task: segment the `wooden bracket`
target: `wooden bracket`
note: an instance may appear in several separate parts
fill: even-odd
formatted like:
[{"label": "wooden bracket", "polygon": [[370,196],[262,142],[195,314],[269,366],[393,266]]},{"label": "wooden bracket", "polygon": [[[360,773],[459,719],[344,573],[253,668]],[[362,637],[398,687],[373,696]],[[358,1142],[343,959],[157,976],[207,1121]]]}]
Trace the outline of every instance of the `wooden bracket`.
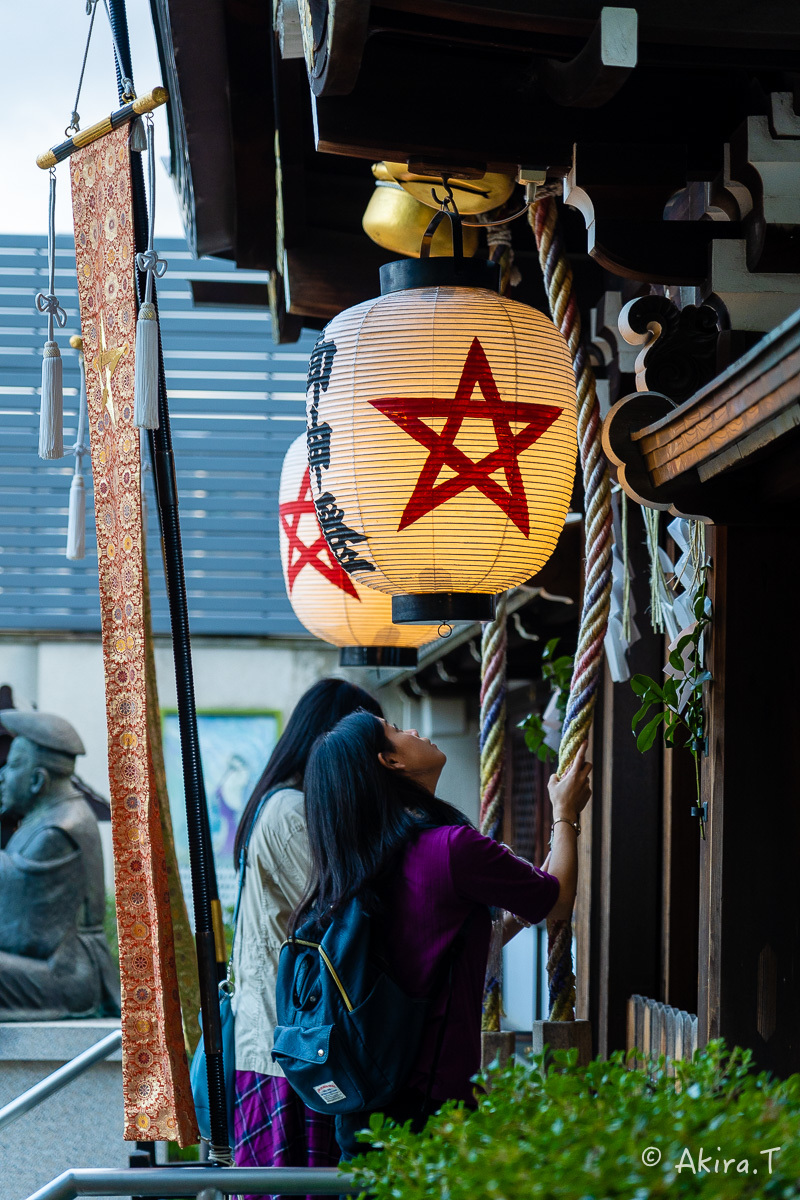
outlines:
[{"label": "wooden bracket", "polygon": [[664,393],[677,406],[714,378],[716,371],[716,349],[719,336],[717,312],[710,305],[677,307],[667,296],[651,295],[630,300],[619,314],[619,330],[626,343],[643,347],[636,360],[635,369],[637,390]]},{"label": "wooden bracket", "polygon": [[551,59],[546,60],[538,75],[538,83],[556,103],[568,107],[594,108],[605,104],[619,91],[636,65],[638,48],[638,17],[635,8],[607,7],[602,8],[600,17],[582,51],[571,61],[564,63]]},{"label": "wooden bracket", "polygon": [[602,439],[604,451],[611,462],[618,467],[618,479],[627,494],[639,504],[662,510],[670,510],[670,501],[653,486],[644,457],[635,436],[639,432],[674,411],[675,406],[667,396],[656,392],[638,391],[619,400],[611,409],[603,424]]}]

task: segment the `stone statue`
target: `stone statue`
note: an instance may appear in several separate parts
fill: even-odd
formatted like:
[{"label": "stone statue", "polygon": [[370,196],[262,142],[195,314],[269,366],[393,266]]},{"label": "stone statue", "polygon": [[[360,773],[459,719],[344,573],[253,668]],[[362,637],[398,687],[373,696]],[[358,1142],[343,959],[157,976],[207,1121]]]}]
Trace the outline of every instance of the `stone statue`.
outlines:
[{"label": "stone statue", "polygon": [[76,756],[86,752],[79,736],[66,720],[50,714],[4,710],[1,723],[15,737],[0,775],[0,812],[13,814],[22,819],[0,856],[0,1021],[49,1020],[71,1017],[118,1016],[120,1012],[119,978],[104,933],[105,896],[101,842],[95,815],[71,782]]}]

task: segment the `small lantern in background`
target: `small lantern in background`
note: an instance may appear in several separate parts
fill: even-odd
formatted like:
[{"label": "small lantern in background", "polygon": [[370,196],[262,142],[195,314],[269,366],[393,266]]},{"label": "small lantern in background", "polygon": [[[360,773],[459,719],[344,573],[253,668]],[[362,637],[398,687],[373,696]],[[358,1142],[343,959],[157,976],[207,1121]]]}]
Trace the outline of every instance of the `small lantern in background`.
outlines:
[{"label": "small lantern in background", "polygon": [[[550,319],[539,311],[497,295],[497,264],[461,257],[459,219],[453,221],[454,257],[406,259],[381,267],[381,296],[342,312],[326,326],[310,358],[307,397],[307,425],[311,488],[320,522],[334,556],[352,580],[393,596],[393,621],[404,623],[491,619],[496,594],[526,581],[542,567],[554,550],[568,510],[576,463],[576,397],[573,367],[565,341]],[[429,246],[437,222],[435,217],[426,235]]]},{"label": "small lantern in background", "polygon": [[331,553],[319,527],[310,489],[306,437],[304,433],[293,442],[286,454],[281,474],[279,495],[281,560],[287,593],[296,616],[312,634],[341,648],[340,661],[341,666],[415,666],[418,647],[437,638],[437,628],[415,627],[403,628],[392,624],[390,597],[358,584],[340,567]]}]

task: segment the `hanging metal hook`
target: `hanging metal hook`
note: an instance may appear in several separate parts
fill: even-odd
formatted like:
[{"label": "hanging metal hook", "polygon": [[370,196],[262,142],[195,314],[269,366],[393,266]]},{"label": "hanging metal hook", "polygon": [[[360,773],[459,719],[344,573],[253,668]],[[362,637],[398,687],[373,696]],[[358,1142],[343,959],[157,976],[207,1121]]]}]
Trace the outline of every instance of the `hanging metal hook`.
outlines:
[{"label": "hanging metal hook", "polygon": [[451,206],[456,213],[458,212],[455,197],[452,188],[449,183],[449,177],[442,175],[442,184],[447,194],[446,198],[440,198],[434,188],[431,188],[431,194],[434,200],[444,211],[448,211]]}]

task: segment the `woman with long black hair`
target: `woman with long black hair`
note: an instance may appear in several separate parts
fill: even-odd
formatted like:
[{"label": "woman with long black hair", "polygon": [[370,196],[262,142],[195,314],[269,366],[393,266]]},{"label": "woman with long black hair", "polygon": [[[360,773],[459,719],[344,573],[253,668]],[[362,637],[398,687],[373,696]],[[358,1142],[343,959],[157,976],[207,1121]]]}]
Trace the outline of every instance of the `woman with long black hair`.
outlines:
[{"label": "woman with long black hair", "polygon": [[280,947],[285,938],[289,918],[307,886],[311,868],[304,812],[304,780],[308,756],[315,739],[355,710],[366,710],[374,721],[381,717],[380,704],[362,688],[333,677],[314,684],[299,700],[240,819],[235,841],[235,862],[240,870],[243,850],[246,863],[234,945],[234,997],[236,1062],[235,1159],[237,1166],[334,1166],[339,1160],[333,1118],[307,1109],[271,1058],[275,1018],[275,985]]},{"label": "woman with long black hair", "polygon": [[[547,916],[568,917],[574,901],[577,881],[576,839],[580,813],[591,796],[584,745],[564,779],[552,776],[548,785],[554,813],[552,848],[542,869],[537,869],[495,841],[479,834],[462,813],[434,795],[447,756],[415,730],[402,731],[371,713],[354,713],[318,739],[309,757],[305,778],[307,829],[313,869],[308,891],[291,917],[290,930],[294,931],[309,911],[333,914],[356,894],[380,922],[382,950],[394,979],[409,996],[424,997],[433,989],[421,1041],[404,1089],[386,1109],[388,1116],[419,1125],[448,1098],[474,1103],[472,1077],[480,1067],[480,1027],[482,996],[491,932],[490,905],[507,911],[508,935]],[[337,1116],[337,1138],[346,1158],[365,1149],[355,1141],[355,1132],[367,1124],[368,1113]],[[443,981],[442,963],[449,957],[452,964]]]}]

